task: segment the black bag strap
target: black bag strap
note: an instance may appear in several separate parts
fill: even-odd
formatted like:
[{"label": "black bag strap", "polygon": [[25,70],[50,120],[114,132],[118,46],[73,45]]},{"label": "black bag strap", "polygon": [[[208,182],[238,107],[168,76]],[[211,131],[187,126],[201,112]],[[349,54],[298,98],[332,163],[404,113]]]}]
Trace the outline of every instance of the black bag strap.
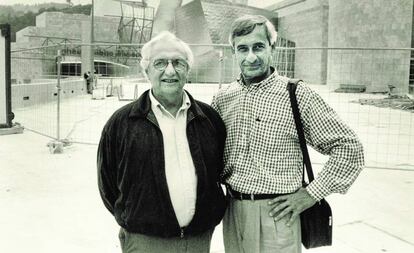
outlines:
[{"label": "black bag strap", "polygon": [[[287,86],[289,93],[290,100],[293,114],[297,132],[302,153],[304,166],[306,169],[307,174],[309,183],[314,180],[314,176],[307,147],[302,123],[295,92],[299,82],[302,82],[302,80],[296,79],[290,79]],[[303,168],[302,178],[302,182],[303,186],[306,183],[304,177],[305,172],[305,168]]]}]

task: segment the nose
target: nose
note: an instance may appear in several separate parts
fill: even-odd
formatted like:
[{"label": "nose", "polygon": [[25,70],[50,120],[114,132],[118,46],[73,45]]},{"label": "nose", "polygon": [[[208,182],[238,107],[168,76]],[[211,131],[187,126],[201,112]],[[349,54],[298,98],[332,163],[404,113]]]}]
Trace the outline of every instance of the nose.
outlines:
[{"label": "nose", "polygon": [[252,51],[251,49],[250,49],[248,54],[246,58],[246,62],[247,61],[250,63],[252,63],[256,61],[257,57]]},{"label": "nose", "polygon": [[164,72],[169,75],[175,74],[175,70],[173,65],[171,61],[168,61],[168,63]]}]

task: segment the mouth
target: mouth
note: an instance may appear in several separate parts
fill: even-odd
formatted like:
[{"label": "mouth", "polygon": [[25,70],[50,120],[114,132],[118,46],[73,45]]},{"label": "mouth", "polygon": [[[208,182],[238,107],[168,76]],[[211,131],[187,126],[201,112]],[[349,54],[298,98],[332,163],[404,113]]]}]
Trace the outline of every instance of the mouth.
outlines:
[{"label": "mouth", "polygon": [[247,64],[245,65],[244,66],[244,67],[251,68],[260,68],[261,66],[261,64]]},{"label": "mouth", "polygon": [[172,84],[176,83],[180,80],[176,79],[161,79],[161,81],[165,83]]}]

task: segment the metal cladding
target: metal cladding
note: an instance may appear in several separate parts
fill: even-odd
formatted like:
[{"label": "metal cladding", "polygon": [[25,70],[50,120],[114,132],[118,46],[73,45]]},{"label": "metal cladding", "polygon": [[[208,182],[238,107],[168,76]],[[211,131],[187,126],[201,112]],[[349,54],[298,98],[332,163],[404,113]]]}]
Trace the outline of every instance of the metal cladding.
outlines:
[{"label": "metal cladding", "polygon": [[169,31],[174,32],[174,21],[175,11],[181,6],[182,2],[182,0],[160,0],[160,1],[155,17],[153,32],[153,35],[156,35],[160,32],[165,30]]},{"label": "metal cladding", "polygon": [[[277,14],[273,12],[241,4],[235,4],[231,2],[223,0],[195,0],[177,9],[175,13],[175,30],[178,37],[190,44],[228,44],[228,37],[231,25],[234,20],[239,17],[248,14],[266,16],[277,28]],[[222,75],[222,81],[227,82],[234,79],[234,73],[238,73],[237,66],[232,65],[232,54],[230,49],[225,50],[224,55],[224,63],[226,66],[224,73],[220,73],[219,58],[219,50],[211,46],[193,46],[192,49],[196,57],[196,61],[189,79],[198,82],[219,82],[220,75]]]}]

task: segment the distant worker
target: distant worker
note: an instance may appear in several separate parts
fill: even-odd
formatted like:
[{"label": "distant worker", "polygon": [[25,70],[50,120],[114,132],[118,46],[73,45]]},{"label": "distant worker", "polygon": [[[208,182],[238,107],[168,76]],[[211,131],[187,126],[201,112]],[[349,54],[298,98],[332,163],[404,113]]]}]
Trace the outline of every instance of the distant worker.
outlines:
[{"label": "distant worker", "polygon": [[93,86],[91,83],[92,83],[92,78],[91,73],[92,72],[88,71],[84,73],[84,78],[86,82],[86,89],[88,94],[92,94]]},{"label": "distant worker", "polygon": [[94,69],[94,73],[92,77],[93,81],[93,88],[91,89],[97,89],[98,78],[98,74],[96,69]]}]

